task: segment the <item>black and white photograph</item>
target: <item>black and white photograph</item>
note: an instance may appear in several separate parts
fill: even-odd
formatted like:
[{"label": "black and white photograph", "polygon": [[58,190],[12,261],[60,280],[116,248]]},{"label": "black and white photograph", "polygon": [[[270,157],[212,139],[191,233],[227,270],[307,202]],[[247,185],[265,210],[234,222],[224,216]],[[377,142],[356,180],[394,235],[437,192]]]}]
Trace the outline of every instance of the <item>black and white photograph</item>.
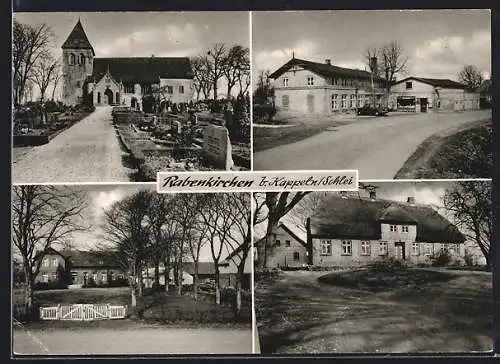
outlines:
[{"label": "black and white photograph", "polygon": [[17,355],[223,354],[252,354],[252,303],[251,280],[252,264],[250,211],[251,197],[249,193],[191,194],[157,194],[154,185],[115,185],[15,185],[12,190],[12,278],[13,352]]},{"label": "black and white photograph", "polygon": [[489,10],[456,10],[320,11],[252,12],[253,165],[255,170],[283,170],[358,169],[361,180],[386,179],[425,179],[492,178],[491,117],[491,14]]},{"label": "black and white photograph", "polygon": [[14,183],[89,182],[142,182],[155,181],[157,171],[250,170],[250,37],[248,12],[113,12],[79,13],[60,13],[14,13],[13,18],[13,179]]},{"label": "black and white photograph", "polygon": [[491,181],[361,182],[359,192],[287,192],[254,194],[254,244],[257,251],[255,258],[255,305],[259,352],[264,354],[369,353],[486,352],[492,350],[493,321],[492,258],[492,216]]}]

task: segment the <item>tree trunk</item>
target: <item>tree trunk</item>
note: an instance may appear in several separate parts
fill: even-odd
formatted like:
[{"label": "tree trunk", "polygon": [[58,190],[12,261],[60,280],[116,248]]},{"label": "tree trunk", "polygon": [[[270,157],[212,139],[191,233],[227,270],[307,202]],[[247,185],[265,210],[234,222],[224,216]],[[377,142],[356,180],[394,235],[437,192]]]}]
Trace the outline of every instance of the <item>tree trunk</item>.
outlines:
[{"label": "tree trunk", "polygon": [[169,259],[164,259],[164,276],[165,292],[169,292],[169,288],[170,272],[170,268]]},{"label": "tree trunk", "polygon": [[178,283],[178,295],[181,296],[182,294],[183,279],[182,264],[181,265],[179,261],[178,266],[178,271],[177,275]]},{"label": "tree trunk", "polygon": [[134,307],[134,309],[137,305],[137,300],[135,286],[131,286],[131,307]]},{"label": "tree trunk", "polygon": [[157,289],[160,285],[160,280],[159,263],[160,263],[159,260],[155,260],[154,265],[154,288]]},{"label": "tree trunk", "polygon": [[218,80],[214,81],[213,85],[213,89],[214,101],[217,100],[217,81]]},{"label": "tree trunk", "polygon": [[33,296],[34,280],[30,279],[26,279],[25,294],[25,314],[28,315],[32,313],[33,305]]},{"label": "tree trunk", "polygon": [[194,269],[193,288],[193,292],[194,300],[197,301],[198,297],[198,283],[199,279],[198,268],[199,270],[198,264],[199,266],[197,259],[194,263]]},{"label": "tree trunk", "polygon": [[266,238],[264,250],[264,258],[262,263],[262,267],[264,268],[268,268],[267,259],[270,253],[271,249],[272,237],[276,230],[278,225],[278,221],[268,220],[268,224],[266,234]]},{"label": "tree trunk", "polygon": [[216,264],[215,273],[215,292],[216,304],[220,305],[221,303],[221,297],[220,278],[220,273],[218,268]]},{"label": "tree trunk", "polygon": [[235,316],[238,317],[240,316],[242,303],[241,299],[242,283],[242,279],[243,277],[238,274],[237,273],[236,280],[236,286],[235,284],[236,292],[235,303],[235,307],[234,312],[235,310]]},{"label": "tree trunk", "polygon": [[142,297],[143,293],[143,283],[142,274],[142,270],[140,270],[139,273],[139,277],[136,278],[138,278],[137,287],[138,288],[137,291],[138,291],[137,293],[138,297]]}]

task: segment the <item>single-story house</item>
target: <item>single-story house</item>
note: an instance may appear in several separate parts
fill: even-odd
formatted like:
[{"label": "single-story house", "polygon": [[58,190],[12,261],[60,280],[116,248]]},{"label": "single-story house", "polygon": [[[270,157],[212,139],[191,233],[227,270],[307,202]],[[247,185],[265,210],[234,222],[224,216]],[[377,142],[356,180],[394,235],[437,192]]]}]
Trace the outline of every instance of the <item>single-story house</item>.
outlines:
[{"label": "single-story house", "polygon": [[446,250],[455,258],[463,257],[465,237],[458,228],[430,206],[415,203],[414,197],[409,197],[406,203],[380,199],[373,193],[370,198],[359,198],[334,195],[328,197],[324,202],[307,221],[307,240],[312,252],[312,264],[322,266],[359,266],[384,257],[391,257],[407,261],[414,264],[429,262],[429,257]]},{"label": "single-story house", "polygon": [[477,92],[467,92],[467,86],[461,83],[448,79],[425,78],[412,76],[394,82],[391,86],[389,100],[389,107],[398,111],[409,112],[448,111],[454,111],[475,110],[480,108],[480,94]]}]

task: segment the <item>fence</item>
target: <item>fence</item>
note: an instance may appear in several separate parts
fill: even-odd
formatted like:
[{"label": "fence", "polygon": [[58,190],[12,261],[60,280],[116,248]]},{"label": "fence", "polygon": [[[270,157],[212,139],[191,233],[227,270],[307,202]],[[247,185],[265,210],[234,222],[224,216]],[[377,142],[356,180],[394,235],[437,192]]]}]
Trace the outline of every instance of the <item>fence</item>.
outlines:
[{"label": "fence", "polygon": [[49,307],[40,307],[40,320],[61,320],[84,321],[89,321],[109,319],[122,319],[126,317],[127,306],[123,306],[106,304],[75,304],[71,305],[61,305]]}]

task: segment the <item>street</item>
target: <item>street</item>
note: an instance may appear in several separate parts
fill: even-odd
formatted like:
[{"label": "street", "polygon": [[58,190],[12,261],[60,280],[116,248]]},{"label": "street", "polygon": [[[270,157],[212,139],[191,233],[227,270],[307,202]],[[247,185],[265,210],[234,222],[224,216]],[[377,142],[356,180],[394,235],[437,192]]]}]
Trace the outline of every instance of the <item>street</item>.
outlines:
[{"label": "street", "polygon": [[112,106],[96,107],[94,112],[57,136],[47,144],[33,148],[25,153],[13,166],[13,182],[17,184],[26,183],[75,182],[126,182],[131,181],[135,170],[129,167],[126,162],[128,154],[121,147],[112,123],[111,111]]},{"label": "street", "polygon": [[142,354],[247,354],[252,353],[252,329],[212,328],[196,328],[190,329],[145,325],[138,324],[137,327],[118,328],[114,327],[104,328],[81,328],[71,329],[55,328],[40,330],[13,328],[13,350],[16,355],[57,355]]},{"label": "street", "polygon": [[477,120],[491,118],[491,110],[474,111],[457,113],[435,113],[395,115],[390,114],[385,117],[364,117],[356,119],[352,123],[332,128],[306,139],[293,143],[261,151],[254,154],[254,170],[302,170],[335,169],[359,169],[359,179],[392,179],[405,162],[425,139],[434,134]]}]

